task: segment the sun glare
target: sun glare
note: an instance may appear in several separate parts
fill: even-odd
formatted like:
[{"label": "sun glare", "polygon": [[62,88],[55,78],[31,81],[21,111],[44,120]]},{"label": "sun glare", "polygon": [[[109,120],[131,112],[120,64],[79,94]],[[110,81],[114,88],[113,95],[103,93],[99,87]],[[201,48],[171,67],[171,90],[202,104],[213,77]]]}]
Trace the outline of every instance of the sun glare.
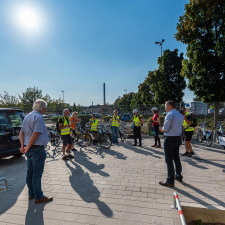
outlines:
[{"label": "sun glare", "polygon": [[14,12],[14,16],[17,27],[24,30],[25,31],[31,33],[35,32],[39,32],[41,28],[42,24],[42,20],[41,15],[34,7],[28,6],[18,7]]}]

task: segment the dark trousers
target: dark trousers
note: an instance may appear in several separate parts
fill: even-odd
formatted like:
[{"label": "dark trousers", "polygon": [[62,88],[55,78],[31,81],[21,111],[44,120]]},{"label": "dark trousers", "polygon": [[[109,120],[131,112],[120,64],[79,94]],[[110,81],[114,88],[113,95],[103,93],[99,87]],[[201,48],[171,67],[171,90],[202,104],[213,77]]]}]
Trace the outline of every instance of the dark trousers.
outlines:
[{"label": "dark trousers", "polygon": [[182,179],[182,174],[181,176],[182,168],[179,155],[179,148],[181,140],[180,136],[176,136],[178,137],[165,137],[164,140],[164,149],[165,159],[167,166],[167,171],[168,175],[167,179],[167,183],[174,184],[175,171],[174,170],[174,165],[175,163],[176,172],[176,176],[178,179]]},{"label": "dark trousers", "polygon": [[35,200],[40,200],[44,196],[42,191],[41,184],[41,180],[44,169],[44,166],[46,157],[46,153],[44,147],[42,148],[30,148],[28,152],[24,154],[27,156],[27,173],[26,182],[28,187],[28,191],[29,197],[35,197]]},{"label": "dark trousers", "polygon": [[155,139],[155,144],[156,146],[158,141],[158,145],[161,146],[160,139],[158,135],[159,133],[159,125],[153,125],[155,130],[155,134],[156,133],[154,137]]},{"label": "dark trousers", "polygon": [[139,138],[139,144],[142,144],[141,139],[141,127],[140,126],[138,127],[134,126],[133,132],[134,134],[134,140],[136,145],[137,143],[137,138]]}]

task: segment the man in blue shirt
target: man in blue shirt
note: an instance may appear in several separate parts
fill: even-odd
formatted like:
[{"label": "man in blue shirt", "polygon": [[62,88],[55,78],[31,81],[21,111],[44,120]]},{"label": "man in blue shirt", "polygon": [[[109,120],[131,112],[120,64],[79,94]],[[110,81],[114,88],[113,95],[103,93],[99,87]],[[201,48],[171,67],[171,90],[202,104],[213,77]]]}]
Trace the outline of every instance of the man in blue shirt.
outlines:
[{"label": "man in blue shirt", "polygon": [[[175,103],[172,101],[167,101],[165,104],[165,109],[167,113],[166,118],[165,116],[164,126],[159,128],[161,130],[160,131],[164,132],[164,149],[165,159],[167,166],[167,171],[168,175],[167,180],[165,183],[161,182],[159,182],[159,184],[165,186],[174,187],[174,179],[179,180],[177,181],[182,182],[182,178],[183,178],[181,174],[182,170],[182,168],[179,155],[179,147],[181,142],[181,138],[180,136],[182,131],[183,115],[178,112],[175,108]],[[173,160],[174,161],[176,169],[176,174],[175,176]]]},{"label": "man in blue shirt", "polygon": [[41,178],[43,173],[46,156],[45,147],[48,142],[48,137],[47,128],[45,124],[44,119],[42,115],[46,112],[47,104],[44,100],[38,98],[33,104],[33,111],[28,114],[25,118],[21,129],[19,135],[21,146],[20,151],[27,156],[27,168],[28,166],[27,173],[26,181],[28,188],[29,200],[35,199],[35,203],[41,203],[48,202],[53,200],[53,198],[44,196],[41,187]]}]

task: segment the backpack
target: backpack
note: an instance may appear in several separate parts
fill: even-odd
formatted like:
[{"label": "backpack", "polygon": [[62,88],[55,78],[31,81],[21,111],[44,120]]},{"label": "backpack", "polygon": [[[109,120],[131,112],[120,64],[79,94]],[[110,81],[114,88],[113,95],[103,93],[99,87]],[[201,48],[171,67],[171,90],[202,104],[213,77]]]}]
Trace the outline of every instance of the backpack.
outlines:
[{"label": "backpack", "polygon": [[192,125],[191,123],[190,127],[196,127],[197,125],[197,117],[194,115],[190,115],[190,116],[192,120]]},{"label": "backpack", "polygon": [[197,117],[195,116],[193,117],[192,118],[192,125],[191,123],[190,127],[196,127],[197,125]]},{"label": "backpack", "polygon": [[56,124],[56,129],[58,133],[61,133],[61,130],[59,128],[59,120],[62,118],[64,123],[64,117],[62,117],[60,118],[59,118]]}]

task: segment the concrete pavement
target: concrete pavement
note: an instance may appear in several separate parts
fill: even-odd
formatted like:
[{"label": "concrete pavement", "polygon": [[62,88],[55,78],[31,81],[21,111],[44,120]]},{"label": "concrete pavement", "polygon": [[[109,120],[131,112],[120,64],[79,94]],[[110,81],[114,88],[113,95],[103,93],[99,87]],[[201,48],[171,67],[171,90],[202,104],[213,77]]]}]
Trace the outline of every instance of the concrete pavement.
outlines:
[{"label": "concrete pavement", "polygon": [[[146,138],[143,142],[143,147],[132,147],[133,141],[128,139],[125,143],[120,143],[105,151],[98,146],[83,148],[76,147],[78,151],[74,152],[75,158],[63,162],[61,154],[61,147],[54,149],[53,147],[48,151],[46,163],[42,181],[44,194],[55,198],[52,203],[44,204],[34,204],[34,200],[28,201],[27,188],[25,184],[26,170],[26,160],[24,156],[18,158],[14,157],[0,159],[0,177],[7,177],[11,190],[7,192],[0,191],[0,225],[18,224],[35,225],[70,225],[74,224],[79,225],[89,224],[106,225],[147,225],[151,224],[164,225],[181,225],[178,211],[171,210],[173,191],[177,192],[182,205],[215,209],[225,209],[225,150],[218,146],[207,147],[204,143],[192,145],[196,155],[190,158],[181,156],[183,171],[183,183],[176,182],[174,188],[169,188],[159,185],[158,181],[165,181],[167,172],[163,153],[163,149],[151,148],[154,139]],[[180,149],[180,153],[185,152],[183,144]],[[0,188],[5,187],[1,181]]]}]

